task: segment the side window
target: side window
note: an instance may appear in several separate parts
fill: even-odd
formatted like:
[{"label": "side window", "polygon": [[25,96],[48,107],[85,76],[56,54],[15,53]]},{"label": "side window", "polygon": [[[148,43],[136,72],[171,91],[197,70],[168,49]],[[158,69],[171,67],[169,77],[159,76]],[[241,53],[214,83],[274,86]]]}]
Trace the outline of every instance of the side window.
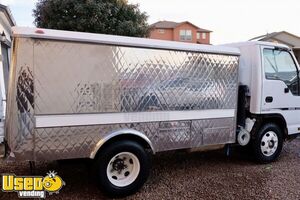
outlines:
[{"label": "side window", "polygon": [[263,53],[264,55],[264,63],[265,75],[266,79],[275,80],[282,80],[287,85],[291,92],[295,95],[299,95],[299,82],[298,71],[293,59],[290,53],[286,51],[280,50],[268,49],[264,49]]},{"label": "side window", "polygon": [[5,88],[5,92],[7,93],[8,89],[8,85],[9,69],[9,55],[8,50],[9,52],[9,47],[3,43],[1,43],[1,50],[2,56],[3,72]]}]

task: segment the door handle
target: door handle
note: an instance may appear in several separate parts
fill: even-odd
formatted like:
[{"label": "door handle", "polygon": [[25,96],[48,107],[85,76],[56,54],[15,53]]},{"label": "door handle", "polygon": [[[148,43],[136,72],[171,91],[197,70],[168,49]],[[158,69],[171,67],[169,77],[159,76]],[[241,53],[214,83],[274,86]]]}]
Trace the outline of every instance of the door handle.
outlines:
[{"label": "door handle", "polygon": [[268,96],[268,98],[267,96],[265,100],[266,102],[267,103],[272,103],[273,101],[273,97],[272,96]]},{"label": "door handle", "polygon": [[289,88],[285,88],[284,91],[284,93],[289,93],[290,89],[289,91]]}]

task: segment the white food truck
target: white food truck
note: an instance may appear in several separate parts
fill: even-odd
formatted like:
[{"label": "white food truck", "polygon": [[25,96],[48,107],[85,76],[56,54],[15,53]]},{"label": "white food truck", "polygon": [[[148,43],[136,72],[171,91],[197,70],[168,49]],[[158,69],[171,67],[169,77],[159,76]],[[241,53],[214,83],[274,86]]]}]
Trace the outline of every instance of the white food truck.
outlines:
[{"label": "white food truck", "polygon": [[7,96],[4,143],[7,159],[18,161],[39,161],[84,158],[89,158],[94,160],[96,174],[100,185],[106,193],[115,196],[122,196],[134,193],[143,185],[148,176],[150,168],[150,155],[159,152],[182,149],[195,149],[199,150],[221,148],[227,145],[251,146],[256,159],[263,163],[271,162],[278,158],[285,140],[296,138],[300,131],[300,107],[299,66],[291,50],[286,46],[280,44],[257,42],[249,42],[219,46],[202,45],[106,35],[51,30],[43,29],[14,27],[13,32],[13,48]]}]

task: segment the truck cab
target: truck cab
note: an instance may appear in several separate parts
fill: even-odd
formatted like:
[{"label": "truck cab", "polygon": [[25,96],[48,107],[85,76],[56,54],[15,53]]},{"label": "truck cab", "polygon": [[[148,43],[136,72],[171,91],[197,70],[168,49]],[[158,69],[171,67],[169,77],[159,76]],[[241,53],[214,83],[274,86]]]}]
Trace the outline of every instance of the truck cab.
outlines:
[{"label": "truck cab", "polygon": [[248,89],[247,95],[249,102],[248,108],[250,113],[254,115],[275,115],[280,117],[285,120],[288,135],[296,134],[300,132],[300,106],[299,65],[291,49],[287,46],[280,44],[265,42],[246,42],[244,43],[239,43],[229,45],[239,48],[241,52],[239,72],[239,79],[240,85],[246,85]]},{"label": "truck cab", "polygon": [[239,110],[246,109],[242,118],[247,119],[245,123],[245,128],[250,122],[249,131],[253,140],[260,137],[258,133],[260,130],[265,128],[270,138],[271,139],[261,137],[259,143],[261,142],[261,151],[265,150],[267,157],[276,151],[272,147],[278,148],[278,138],[276,135],[275,146],[271,145],[264,148],[262,145],[266,143],[273,144],[272,135],[268,128],[268,125],[275,126],[282,134],[282,140],[296,137],[300,131],[300,86],[299,65],[292,51],[288,46],[276,43],[262,42],[244,42],[242,43],[229,44],[229,46],[238,48],[241,52],[239,68],[239,85],[246,88],[244,96],[244,100],[238,99],[246,103],[237,109]]}]

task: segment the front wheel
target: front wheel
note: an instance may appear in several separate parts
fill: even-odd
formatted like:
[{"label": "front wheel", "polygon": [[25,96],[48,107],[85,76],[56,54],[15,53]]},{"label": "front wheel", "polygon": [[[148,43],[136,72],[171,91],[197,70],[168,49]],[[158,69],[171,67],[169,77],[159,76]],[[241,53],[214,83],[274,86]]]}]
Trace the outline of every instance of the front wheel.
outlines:
[{"label": "front wheel", "polygon": [[99,182],[101,188],[110,196],[114,196],[118,197],[122,196],[126,196],[134,193],[141,188],[147,179],[149,174],[150,168],[150,161],[149,156],[143,147],[137,143],[132,141],[118,141],[120,142],[113,143],[107,146],[100,152],[96,159],[96,163],[95,168],[96,172]]},{"label": "front wheel", "polygon": [[283,145],[283,136],[282,131],[276,124],[272,123],[268,123],[264,125],[263,125],[258,132],[254,140],[252,145],[254,152],[256,160],[261,163],[269,163],[275,161],[279,156],[281,152]]}]

